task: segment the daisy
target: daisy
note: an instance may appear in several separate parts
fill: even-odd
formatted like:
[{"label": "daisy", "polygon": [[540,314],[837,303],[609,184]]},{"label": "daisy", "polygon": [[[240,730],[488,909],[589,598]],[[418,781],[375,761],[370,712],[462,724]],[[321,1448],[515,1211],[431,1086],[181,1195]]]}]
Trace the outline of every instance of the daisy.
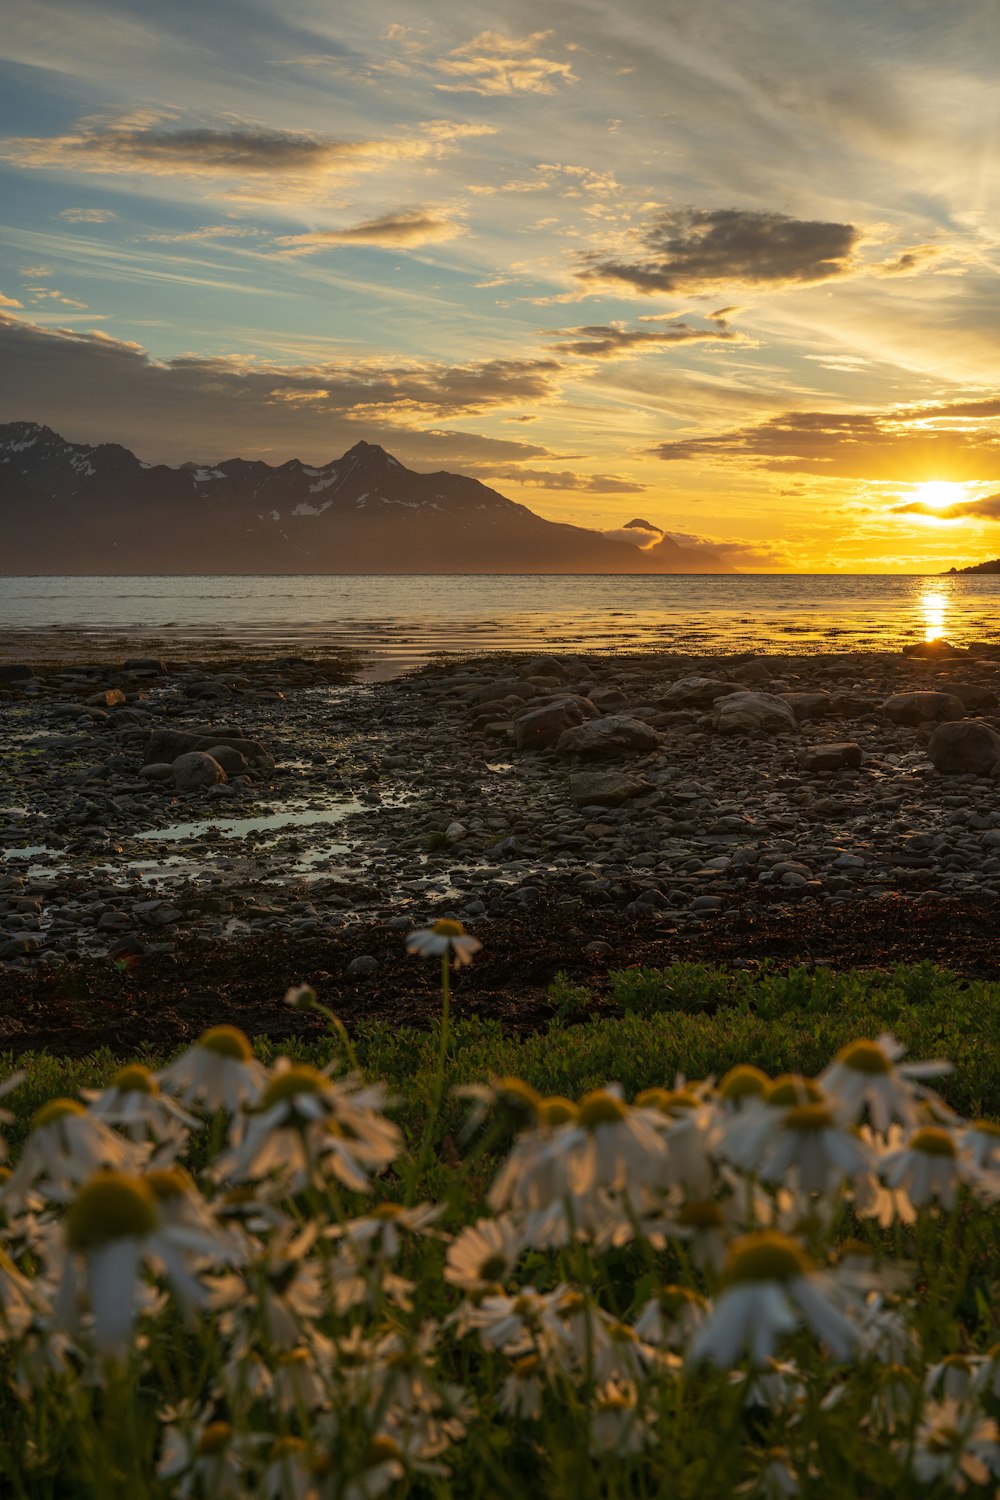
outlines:
[{"label": "daisy", "polygon": [[171,1424],[164,1430],[161,1456],[156,1470],[158,1478],[178,1480],[174,1493],[185,1498],[196,1495],[211,1495],[216,1500],[242,1500],[246,1493],[244,1465],[245,1445],[226,1421],[214,1421],[187,1430]]},{"label": "daisy", "polygon": [[444,956],[450,952],[454,955],[453,962],[456,968],[471,963],[472,956],[482,948],[480,941],[468,933],[460,922],[442,918],[429,928],[416,930],[408,936],[406,944],[407,953],[425,956]]},{"label": "daisy", "polygon": [[820,1085],[833,1099],[837,1110],[848,1123],[856,1123],[866,1108],[876,1129],[884,1133],[895,1118],[913,1129],[919,1122],[918,1104],[920,1100],[931,1099],[940,1104],[935,1095],[919,1083],[920,1079],[945,1075],[951,1071],[951,1063],[937,1060],[896,1066],[906,1049],[890,1035],[884,1033],[876,1041],[860,1040],[841,1048],[833,1062],[819,1078]]},{"label": "daisy", "polygon": [[[964,1494],[971,1484],[981,1487],[1000,1474],[1000,1434],[996,1422],[983,1416],[979,1408],[962,1405],[954,1400],[947,1399],[940,1403],[928,1403],[917,1431],[912,1451],[913,1472],[920,1481],[929,1484],[941,1481],[958,1494]],[[905,1456],[907,1445],[903,1440],[894,1445],[900,1456]]]},{"label": "daisy", "polygon": [[641,1310],[634,1324],[636,1334],[648,1343],[676,1350],[685,1347],[692,1339],[705,1320],[711,1306],[704,1296],[689,1288],[667,1283]]},{"label": "daisy", "polygon": [[234,1116],[242,1105],[253,1105],[267,1081],[266,1069],[254,1057],[249,1039],[236,1027],[223,1025],[207,1029],[195,1043],[158,1074],[159,1081],[184,1104],[199,1105],[212,1113],[222,1108]]},{"label": "daisy", "polygon": [[824,1101],[793,1105],[784,1112],[779,1132],[771,1139],[760,1166],[760,1176],[766,1182],[779,1182],[790,1176],[800,1191],[806,1195],[834,1192],[845,1179],[864,1173],[870,1164],[870,1159],[858,1138],[838,1121],[830,1104]]},{"label": "daisy", "polygon": [[170,1097],[162,1093],[157,1079],[149,1069],[136,1063],[117,1072],[105,1090],[82,1090],[83,1097],[90,1100],[90,1114],[106,1123],[119,1126],[132,1139],[139,1141],[150,1139],[157,1144],[180,1148],[186,1140],[188,1131],[196,1129],[199,1123]]},{"label": "daisy", "polygon": [[956,1138],[951,1132],[938,1126],[925,1126],[914,1133],[906,1147],[888,1153],[883,1159],[880,1170],[884,1181],[889,1188],[904,1191],[913,1205],[919,1208],[937,1199],[945,1209],[955,1207],[960,1183],[970,1183],[978,1177],[972,1164],[962,1158]]},{"label": "daisy", "polygon": [[4,1201],[24,1204],[26,1190],[41,1182],[57,1190],[77,1186],[100,1168],[129,1171],[136,1171],[148,1156],[149,1148],[128,1141],[90,1113],[77,1100],[57,1097],[41,1107],[33,1117],[30,1133],[17,1166],[2,1190]]},{"label": "daisy", "polygon": [[542,1414],[544,1393],[546,1385],[542,1360],[537,1354],[523,1356],[516,1360],[502,1384],[498,1401],[498,1409],[503,1415],[520,1420],[537,1420]]},{"label": "daisy", "polygon": [[36,1311],[45,1308],[37,1286],[20,1272],[6,1251],[0,1246],[0,1339],[16,1338],[25,1331],[32,1321]]},{"label": "daisy", "polygon": [[285,1436],[274,1440],[267,1454],[265,1466],[259,1477],[257,1493],[269,1500],[308,1500],[313,1478],[306,1442],[296,1436]]},{"label": "daisy", "polygon": [[56,1308],[62,1322],[73,1323],[78,1295],[85,1283],[94,1324],[94,1338],[99,1350],[122,1350],[130,1334],[139,1295],[139,1272],[143,1259],[151,1261],[155,1270],[163,1267],[183,1308],[200,1308],[208,1301],[205,1290],[186,1267],[185,1253],[211,1255],[218,1247],[212,1237],[164,1223],[154,1190],[144,1178],[121,1171],[99,1171],[78,1190],[64,1217],[65,1254]]},{"label": "daisy", "polygon": [[402,1451],[397,1443],[386,1435],[375,1435],[370,1440],[361,1469],[356,1478],[348,1482],[341,1493],[343,1500],[375,1500],[405,1476],[406,1471],[402,1458]]},{"label": "daisy", "polygon": [[329,1405],[326,1385],[318,1365],[316,1349],[304,1346],[281,1352],[274,1363],[274,1378],[273,1389],[279,1408],[286,1417],[302,1411],[314,1412]]},{"label": "daisy", "polygon": [[650,1122],[661,1129],[666,1146],[665,1181],[683,1185],[694,1196],[706,1196],[711,1189],[714,1173],[710,1144],[713,1122],[713,1111],[692,1087],[683,1087],[670,1090],[654,1088],[643,1091],[635,1097],[635,1107],[649,1112]]},{"label": "daisy", "polygon": [[734,1067],[725,1074],[717,1086],[717,1095],[725,1114],[737,1114],[755,1099],[759,1100],[769,1086],[771,1081],[766,1073],[752,1065],[742,1064]]},{"label": "daisy", "polygon": [[532,1286],[521,1287],[514,1295],[492,1294],[483,1297],[476,1306],[466,1309],[465,1326],[478,1329],[481,1341],[486,1348],[500,1350],[515,1358],[525,1353],[538,1352],[544,1355],[565,1351],[567,1342],[565,1328],[560,1317],[560,1306],[567,1290],[566,1285],[560,1285],[548,1293],[540,1293]]},{"label": "daisy", "polygon": [[976,1167],[982,1172],[993,1171],[1000,1167],[1000,1126],[997,1122],[985,1120],[970,1121],[958,1138],[962,1150],[968,1152]]},{"label": "daisy", "polygon": [[876,1390],[871,1399],[869,1414],[864,1420],[866,1425],[877,1431],[893,1433],[900,1428],[907,1429],[913,1420],[917,1404],[920,1398],[919,1384],[915,1373],[907,1366],[891,1362],[878,1371]]},{"label": "daisy", "polygon": [[756,1500],[789,1500],[800,1493],[799,1480],[790,1462],[788,1451],[780,1446],[767,1451],[763,1456],[763,1462],[755,1477],[735,1487],[734,1495],[752,1497]]},{"label": "daisy", "polygon": [[448,1247],[443,1275],[446,1282],[466,1292],[478,1291],[506,1281],[512,1273],[524,1246],[523,1233],[511,1217],[505,1215],[495,1219],[481,1219],[476,1224],[464,1228]]},{"label": "daisy", "polygon": [[633,1385],[612,1383],[595,1393],[590,1425],[590,1451],[595,1456],[611,1453],[621,1456],[637,1454],[653,1442],[654,1435],[647,1421],[639,1411],[637,1391]]},{"label": "daisy", "polygon": [[756,1172],[764,1155],[780,1136],[785,1112],[790,1109],[823,1102],[823,1092],[816,1081],[797,1074],[786,1074],[768,1083],[761,1093],[747,1102],[723,1124],[718,1148],[721,1154],[741,1170],[747,1172]]},{"label": "daisy", "polygon": [[829,1294],[832,1289],[832,1274],[817,1271],[796,1241],[783,1234],[770,1230],[743,1237],[732,1244],[724,1272],[724,1287],[708,1320],[695,1336],[688,1355],[693,1362],[709,1361],[729,1369],[744,1349],[758,1367],[771,1358],[779,1338],[806,1323],[827,1345],[838,1360],[847,1357],[860,1339],[858,1329],[838,1310]]}]

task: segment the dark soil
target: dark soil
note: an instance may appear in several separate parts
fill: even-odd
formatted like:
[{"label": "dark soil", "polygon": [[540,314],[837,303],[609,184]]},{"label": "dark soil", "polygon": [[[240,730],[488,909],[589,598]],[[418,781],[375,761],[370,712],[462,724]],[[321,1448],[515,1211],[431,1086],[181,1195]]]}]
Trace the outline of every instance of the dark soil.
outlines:
[{"label": "dark soil", "polygon": [[[55,1055],[82,1056],[102,1046],[124,1056],[149,1048],[168,1054],[214,1024],[234,1023],[253,1035],[278,1039],[321,1032],[326,1024],[314,1015],[290,1009],[282,1000],[289,986],[307,980],[351,1028],[368,1021],[425,1028],[440,1007],[438,963],[406,955],[405,933],[383,926],[356,926],[319,939],[256,939],[218,949],[205,944],[171,955],[122,960],[98,959],[36,973],[0,972],[0,1047],[18,1053],[43,1049]],[[607,989],[607,971],[635,965],[661,967],[679,959],[746,968],[827,965],[837,969],[887,969],[898,963],[932,962],[970,979],[1000,979],[1000,930],[995,903],[965,899],[893,897],[832,907],[804,903],[796,908],[758,896],[693,930],[677,931],[653,920],[564,906],[550,893],[524,914],[478,926],[483,952],[454,978],[455,1015],[493,1018],[514,1033],[543,1027],[553,1014],[547,987],[559,971],[601,996]],[[363,953],[379,960],[376,973],[345,976],[346,964]]]}]

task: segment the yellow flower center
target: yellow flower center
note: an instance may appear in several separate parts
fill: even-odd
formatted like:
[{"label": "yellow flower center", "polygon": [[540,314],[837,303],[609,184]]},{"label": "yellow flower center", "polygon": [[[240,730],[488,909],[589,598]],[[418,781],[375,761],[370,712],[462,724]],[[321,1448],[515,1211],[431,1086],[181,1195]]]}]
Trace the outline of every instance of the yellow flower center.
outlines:
[{"label": "yellow flower center", "polygon": [[665,1116],[674,1116],[697,1108],[700,1101],[692,1091],[687,1089],[669,1090],[654,1087],[640,1092],[635,1098],[634,1102],[637,1107],[652,1109]]},{"label": "yellow flower center", "polygon": [[764,1101],[769,1107],[782,1108],[809,1103],[819,1103],[823,1101],[823,1094],[818,1084],[802,1075],[789,1074],[781,1076],[765,1088],[763,1096]]},{"label": "yellow flower center", "polygon": [[612,1342],[621,1344],[632,1345],[638,1342],[638,1338],[634,1330],[628,1325],[621,1322],[612,1322],[607,1327],[608,1336]]},{"label": "yellow flower center", "polygon": [[374,1207],[367,1216],[378,1221],[392,1221],[398,1219],[405,1211],[402,1205],[389,1202],[385,1202]]},{"label": "yellow flower center", "polygon": [[134,1064],[122,1069],[115,1074],[109,1086],[124,1093],[135,1092],[153,1095],[160,1092],[159,1085],[148,1068],[138,1064]]},{"label": "yellow flower center", "polygon": [[512,1114],[521,1123],[535,1123],[542,1097],[531,1085],[515,1077],[503,1077],[496,1080],[493,1085],[498,1103]]},{"label": "yellow flower center", "polygon": [[576,1105],[571,1101],[561,1096],[550,1096],[541,1100],[538,1106],[539,1123],[552,1127],[576,1122],[579,1112]]},{"label": "yellow flower center", "polygon": [[541,1361],[539,1355],[526,1355],[515,1361],[513,1365],[513,1372],[520,1378],[528,1378],[537,1374],[541,1365]]},{"label": "yellow flower center", "polygon": [[804,1132],[819,1132],[832,1128],[835,1122],[833,1112],[828,1106],[818,1103],[810,1103],[791,1106],[787,1111],[783,1123],[783,1129]]},{"label": "yellow flower center", "polygon": [[584,1095],[579,1104],[579,1123],[585,1130],[594,1131],[602,1126],[620,1123],[626,1116],[627,1110],[623,1102],[615,1095],[606,1090],[595,1090]]},{"label": "yellow flower center", "polygon": [[610,1387],[595,1398],[595,1408],[599,1411],[624,1411],[633,1409],[633,1403],[624,1392]]},{"label": "yellow flower center", "polygon": [[954,1140],[948,1131],[940,1127],[928,1126],[917,1131],[911,1139],[910,1149],[933,1157],[954,1159],[957,1155],[957,1149]]},{"label": "yellow flower center", "polygon": [[119,1171],[103,1171],[94,1175],[82,1188],[66,1214],[66,1236],[70,1249],[84,1251],[97,1249],[117,1239],[142,1237],[154,1231],[159,1224],[159,1212],[153,1191],[146,1181],[139,1177]]},{"label": "yellow flower center", "polygon": [[286,1352],[280,1355],[279,1364],[285,1368],[293,1366],[308,1367],[311,1362],[310,1355],[307,1349],[298,1348]]},{"label": "yellow flower center", "polygon": [[721,1228],[725,1222],[721,1206],[713,1200],[693,1200],[684,1203],[677,1215],[677,1223],[681,1226],[697,1230],[708,1230]]},{"label": "yellow flower center", "polygon": [[1000,1138],[1000,1123],[988,1120],[977,1120],[972,1123],[971,1128],[976,1132],[980,1134]]},{"label": "yellow flower center", "polygon": [[290,1101],[299,1095],[321,1093],[327,1081],[319,1070],[307,1064],[300,1064],[287,1069],[273,1077],[264,1091],[260,1100],[259,1109],[264,1112],[280,1103]]},{"label": "yellow flower center", "polygon": [[397,1444],[390,1438],[384,1435],[376,1435],[371,1438],[368,1444],[367,1455],[367,1467],[374,1467],[379,1464],[398,1459],[401,1454]]},{"label": "yellow flower center", "polygon": [[31,1122],[31,1131],[48,1127],[66,1118],[83,1116],[87,1113],[85,1109],[78,1101],[68,1098],[57,1098],[46,1102],[34,1115]]},{"label": "yellow flower center", "polygon": [[221,1025],[206,1030],[200,1038],[197,1044],[200,1048],[237,1061],[246,1062],[252,1058],[253,1054],[251,1045],[245,1033],[233,1026]]},{"label": "yellow flower center", "polygon": [[880,1044],[866,1040],[859,1040],[845,1046],[837,1054],[835,1060],[848,1068],[861,1073],[874,1076],[883,1076],[892,1072],[892,1062]]},{"label": "yellow flower center", "polygon": [[724,1272],[725,1282],[732,1284],[793,1280],[809,1275],[813,1268],[809,1259],[794,1240],[776,1231],[765,1231],[745,1236],[733,1242],[728,1255]]},{"label": "yellow flower center", "polygon": [[507,1270],[507,1264],[502,1254],[496,1253],[484,1259],[479,1268],[479,1280],[492,1283],[501,1281]]},{"label": "yellow flower center", "polygon": [[439,919],[430,929],[435,935],[453,938],[464,936],[466,931],[461,922],[449,919]]},{"label": "yellow flower center", "polygon": [[705,1297],[691,1289],[674,1284],[665,1284],[661,1290],[658,1299],[663,1310],[670,1316],[677,1316],[691,1308],[707,1308],[707,1302]]},{"label": "yellow flower center", "polygon": [[268,1456],[269,1462],[273,1463],[282,1461],[297,1456],[305,1451],[306,1444],[302,1439],[289,1435],[277,1439],[271,1446]]},{"label": "yellow flower center", "polygon": [[768,1076],[761,1070],[751,1065],[738,1065],[727,1072],[720,1082],[718,1091],[721,1098],[730,1102],[736,1102],[749,1097],[762,1095],[770,1083]]},{"label": "yellow flower center", "polygon": [[197,1444],[197,1452],[199,1456],[207,1457],[216,1456],[223,1452],[228,1445],[232,1437],[232,1429],[230,1425],[222,1420],[208,1424],[202,1431]]},{"label": "yellow flower center", "polygon": [[192,1178],[183,1168],[176,1167],[155,1169],[146,1173],[144,1179],[158,1202],[163,1203],[180,1200],[188,1196],[194,1186]]}]

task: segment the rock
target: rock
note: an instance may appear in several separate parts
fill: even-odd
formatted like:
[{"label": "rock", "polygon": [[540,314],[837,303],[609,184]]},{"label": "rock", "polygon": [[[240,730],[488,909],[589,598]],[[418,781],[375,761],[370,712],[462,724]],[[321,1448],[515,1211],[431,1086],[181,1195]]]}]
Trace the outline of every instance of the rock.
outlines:
[{"label": "rock", "polygon": [[87,706],[102,708],[110,708],[126,705],[126,695],[119,689],[106,689],[92,695],[85,700]]},{"label": "rock", "polygon": [[156,729],[150,735],[144,754],[144,764],[163,762],[172,763],[178,756],[191,751],[210,751],[212,746],[227,745],[239,751],[251,766],[269,769],[274,768],[274,759],[258,741],[222,731],[196,732],[190,730]]},{"label": "rock", "polygon": [[731,675],[734,680],[743,683],[762,683],[770,681],[772,675],[768,667],[761,661],[755,659],[742,663],[733,669]]},{"label": "rock", "polygon": [[964,656],[968,654],[964,649],[955,646],[943,639],[936,639],[917,643],[903,647],[903,654],[910,657],[925,658],[931,659]]},{"label": "rock", "polygon": [[113,959],[131,957],[140,955],[147,951],[145,944],[138,934],[131,932],[124,934],[110,945],[107,951],[108,957]]},{"label": "rock", "polygon": [[172,763],[172,773],[175,786],[180,791],[198,790],[226,781],[226,773],[220,764],[210,755],[201,751],[191,751],[177,757]]},{"label": "rock", "polygon": [[36,677],[30,665],[18,663],[0,665],[0,686],[22,686]]},{"label": "rock", "polygon": [[976,713],[990,713],[1000,705],[1000,695],[988,688],[972,684],[954,683],[949,685],[948,691],[962,702],[967,712]]},{"label": "rock", "polygon": [[366,954],[355,957],[347,966],[346,971],[347,975],[366,975],[376,972],[379,968],[379,961],[375,956]]},{"label": "rock", "polygon": [[149,658],[128,658],[123,665],[123,671],[154,675],[164,675],[166,670],[162,662],[157,659]]},{"label": "rock", "polygon": [[694,708],[709,708],[717,698],[740,691],[731,683],[707,677],[692,676],[681,679],[658,692],[656,698],[658,706],[665,709]]},{"label": "rock", "polygon": [[455,820],[448,825],[444,831],[445,838],[452,842],[459,842],[468,835],[468,829],[464,824],[457,820]]},{"label": "rock", "polygon": [[215,744],[205,751],[223,768],[227,777],[245,774],[249,769],[249,762],[242,752],[229,744]]},{"label": "rock", "polygon": [[564,731],[555,745],[556,753],[561,756],[578,756],[582,758],[609,758],[647,753],[656,749],[662,744],[662,736],[647,723],[623,716],[609,716],[605,718],[590,721]]},{"label": "rock", "polygon": [[830,694],[821,691],[813,692],[784,692],[779,695],[792,711],[797,722],[826,716],[830,711],[831,705]]},{"label": "rock", "polygon": [[497,702],[509,697],[517,697],[523,699],[529,699],[536,695],[534,687],[520,679],[492,681],[473,691],[472,701],[482,704]]},{"label": "rock", "polygon": [[573,699],[565,698],[519,715],[514,721],[515,743],[519,749],[540,750],[556,743],[565,730],[583,724],[585,716],[579,702]]},{"label": "rock", "polygon": [[614,686],[595,688],[589,696],[589,701],[603,714],[612,714],[630,708],[630,700],[623,690]]},{"label": "rock", "polygon": [[882,705],[882,712],[895,724],[911,726],[930,721],[957,721],[965,716],[965,706],[958,697],[950,693],[934,691],[915,691],[897,694],[890,697]]},{"label": "rock", "polygon": [[716,704],[712,716],[712,727],[720,734],[736,734],[787,733],[796,731],[796,720],[791,709],[779,696],[751,691],[733,692]]},{"label": "rock", "polygon": [[862,753],[859,743],[852,742],[835,742],[808,746],[801,751],[798,758],[800,767],[806,771],[832,771],[859,768],[862,760]]},{"label": "rock", "polygon": [[569,781],[570,800],[577,806],[618,806],[634,797],[643,795],[651,790],[650,784],[642,779],[624,772],[612,771],[582,771],[571,774]]},{"label": "rock", "polygon": [[168,763],[156,762],[147,765],[141,768],[138,774],[141,779],[151,781],[165,781],[171,779],[173,774],[172,765]]},{"label": "rock", "polygon": [[971,774],[989,777],[1000,764],[1000,735],[983,722],[976,720],[941,723],[932,733],[926,749],[936,770],[943,774]]}]

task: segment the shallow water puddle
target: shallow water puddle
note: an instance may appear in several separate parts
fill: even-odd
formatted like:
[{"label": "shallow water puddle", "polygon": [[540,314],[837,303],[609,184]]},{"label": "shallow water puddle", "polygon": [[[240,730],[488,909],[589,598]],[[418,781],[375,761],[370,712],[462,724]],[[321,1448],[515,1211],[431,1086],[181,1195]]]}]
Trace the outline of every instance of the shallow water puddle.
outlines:
[{"label": "shallow water puddle", "polygon": [[145,831],[134,835],[138,839],[153,841],[176,841],[204,837],[210,833],[226,838],[241,838],[253,833],[279,832],[284,828],[341,822],[349,816],[363,810],[365,805],[355,799],[329,809],[309,809],[298,811],[286,811],[246,818],[219,818],[171,825],[163,829]]}]

